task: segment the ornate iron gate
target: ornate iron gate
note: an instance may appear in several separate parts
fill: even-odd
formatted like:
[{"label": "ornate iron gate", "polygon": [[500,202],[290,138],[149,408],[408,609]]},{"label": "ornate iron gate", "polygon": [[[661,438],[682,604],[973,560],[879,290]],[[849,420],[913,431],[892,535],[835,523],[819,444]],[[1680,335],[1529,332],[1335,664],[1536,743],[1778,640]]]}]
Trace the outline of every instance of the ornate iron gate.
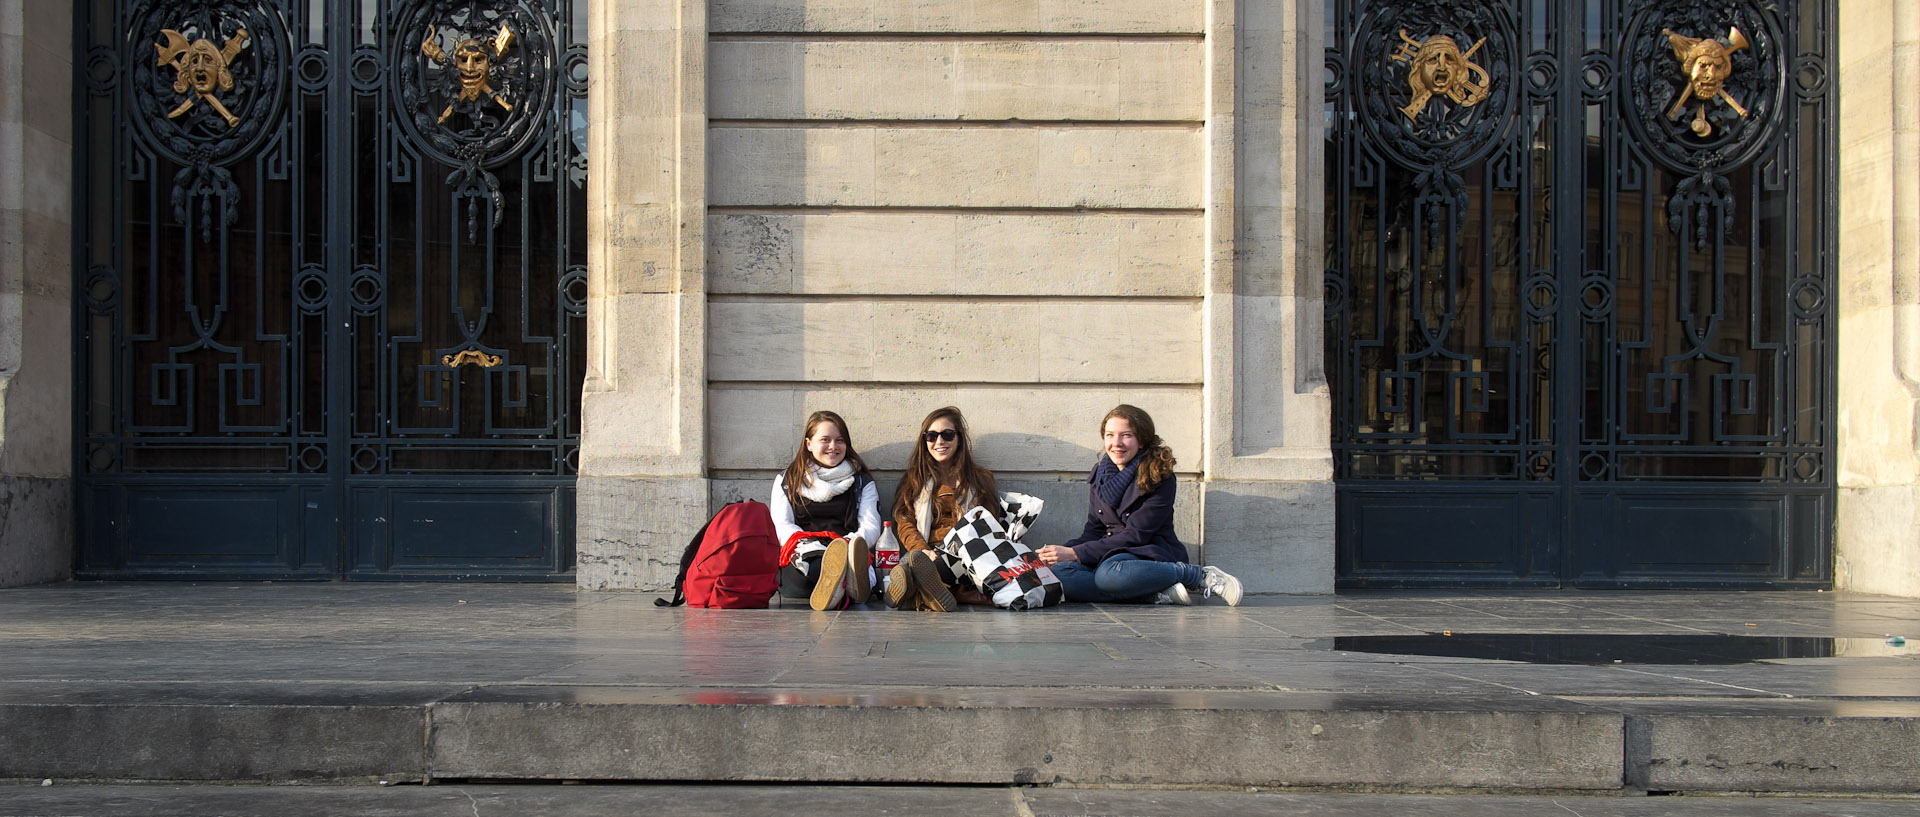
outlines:
[{"label": "ornate iron gate", "polygon": [[572,571],[573,492],[584,354],[585,268],[585,2],[562,0],[112,0],[75,6],[83,53],[78,124],[76,370],[82,576],[441,578],[563,578]]},{"label": "ornate iron gate", "polygon": [[1343,586],[1447,584],[1621,586],[1825,586],[1830,583],[1833,465],[1834,121],[1832,3],[1759,0],[1568,0],[1554,3],[1474,0],[1328,1],[1326,339],[1334,396],[1339,580]]}]

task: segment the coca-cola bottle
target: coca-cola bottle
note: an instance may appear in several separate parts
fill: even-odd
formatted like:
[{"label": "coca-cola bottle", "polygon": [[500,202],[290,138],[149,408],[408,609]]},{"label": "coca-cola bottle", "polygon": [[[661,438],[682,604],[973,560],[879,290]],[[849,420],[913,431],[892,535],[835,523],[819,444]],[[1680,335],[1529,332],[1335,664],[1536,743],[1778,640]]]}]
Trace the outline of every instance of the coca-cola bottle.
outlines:
[{"label": "coca-cola bottle", "polygon": [[901,545],[893,530],[893,522],[887,520],[883,525],[883,532],[872,554],[872,566],[878,577],[874,585],[876,591],[883,591],[891,569],[898,564],[901,556]]}]

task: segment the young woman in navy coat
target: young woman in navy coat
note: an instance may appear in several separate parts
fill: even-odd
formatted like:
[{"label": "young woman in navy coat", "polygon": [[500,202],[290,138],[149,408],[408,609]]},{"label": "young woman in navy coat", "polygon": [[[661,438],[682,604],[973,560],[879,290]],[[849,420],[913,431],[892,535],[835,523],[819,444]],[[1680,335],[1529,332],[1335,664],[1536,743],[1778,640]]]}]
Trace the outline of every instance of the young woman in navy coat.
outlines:
[{"label": "young woman in navy coat", "polygon": [[1101,423],[1103,452],[1090,476],[1089,516],[1081,535],[1061,545],[1041,547],[1036,556],[1060,578],[1067,601],[1193,604],[1193,598],[1222,597],[1229,605],[1238,606],[1244,593],[1240,581],[1216,567],[1188,564],[1188,551],[1174,532],[1173,512],[1176,489],[1173,454],[1155,432],[1151,417],[1139,408],[1123,403],[1106,414]]}]

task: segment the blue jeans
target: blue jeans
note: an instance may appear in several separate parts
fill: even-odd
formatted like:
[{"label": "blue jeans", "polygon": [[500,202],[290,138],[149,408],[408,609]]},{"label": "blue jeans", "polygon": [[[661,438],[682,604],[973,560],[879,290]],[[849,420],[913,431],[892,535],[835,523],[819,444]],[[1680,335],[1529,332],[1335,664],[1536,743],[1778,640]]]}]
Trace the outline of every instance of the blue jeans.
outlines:
[{"label": "blue jeans", "polygon": [[1199,588],[1203,580],[1201,568],[1192,564],[1146,560],[1130,553],[1120,553],[1109,556],[1094,568],[1089,568],[1076,561],[1065,561],[1049,566],[1060,580],[1067,602],[1102,602],[1153,603],[1155,594],[1177,583]]}]

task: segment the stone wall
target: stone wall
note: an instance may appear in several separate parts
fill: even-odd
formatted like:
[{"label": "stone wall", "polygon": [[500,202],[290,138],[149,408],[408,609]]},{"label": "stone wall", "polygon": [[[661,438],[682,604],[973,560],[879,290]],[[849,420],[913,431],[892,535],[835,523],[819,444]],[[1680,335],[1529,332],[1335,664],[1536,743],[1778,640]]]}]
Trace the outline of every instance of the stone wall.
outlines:
[{"label": "stone wall", "polygon": [[66,2],[37,2],[0,5],[0,587],[58,580],[70,575],[72,546],[69,322],[71,134],[72,111],[71,8]]},{"label": "stone wall", "polygon": [[1838,307],[1840,322],[1837,422],[1839,455],[1835,572],[1837,588],[1920,597],[1920,94],[1920,4],[1890,0],[1847,0],[1840,37],[1840,245]]},{"label": "stone wall", "polygon": [[1324,592],[1332,588],[1331,494],[1325,388],[1320,379],[1318,239],[1305,225],[1319,206],[1318,188],[1294,184],[1317,173],[1317,136],[1300,137],[1319,84],[1318,46],[1300,47],[1295,32],[1317,32],[1318,4],[1127,0],[851,4],[818,0],[597,4],[594,19],[594,209],[607,223],[596,233],[581,488],[580,584],[592,588],[664,586],[685,539],[718,502],[766,495],[772,475],[794,454],[804,416],[822,408],[842,413],[889,500],[923,414],[946,403],[967,412],[979,459],[1010,488],[1050,501],[1033,541],[1057,541],[1078,531],[1100,415],[1123,400],[1147,408],[1181,460],[1180,534],[1261,591]]},{"label": "stone wall", "polygon": [[[795,454],[803,417],[820,408],[842,413],[889,500],[920,420],[930,409],[952,403],[967,413],[980,463],[995,471],[1004,487],[1054,501],[1032,538],[1057,541],[1076,532],[1085,468],[1094,460],[1098,418],[1115,403],[1130,399],[1152,412],[1192,479],[1200,465],[1205,177],[1203,8],[1146,0],[1059,7],[1044,15],[1016,4],[920,3],[917,15],[801,3],[714,3],[710,73],[709,334],[710,463],[718,492],[765,496],[772,473]],[[1187,514],[1188,538],[1197,538],[1198,513]]]}]

